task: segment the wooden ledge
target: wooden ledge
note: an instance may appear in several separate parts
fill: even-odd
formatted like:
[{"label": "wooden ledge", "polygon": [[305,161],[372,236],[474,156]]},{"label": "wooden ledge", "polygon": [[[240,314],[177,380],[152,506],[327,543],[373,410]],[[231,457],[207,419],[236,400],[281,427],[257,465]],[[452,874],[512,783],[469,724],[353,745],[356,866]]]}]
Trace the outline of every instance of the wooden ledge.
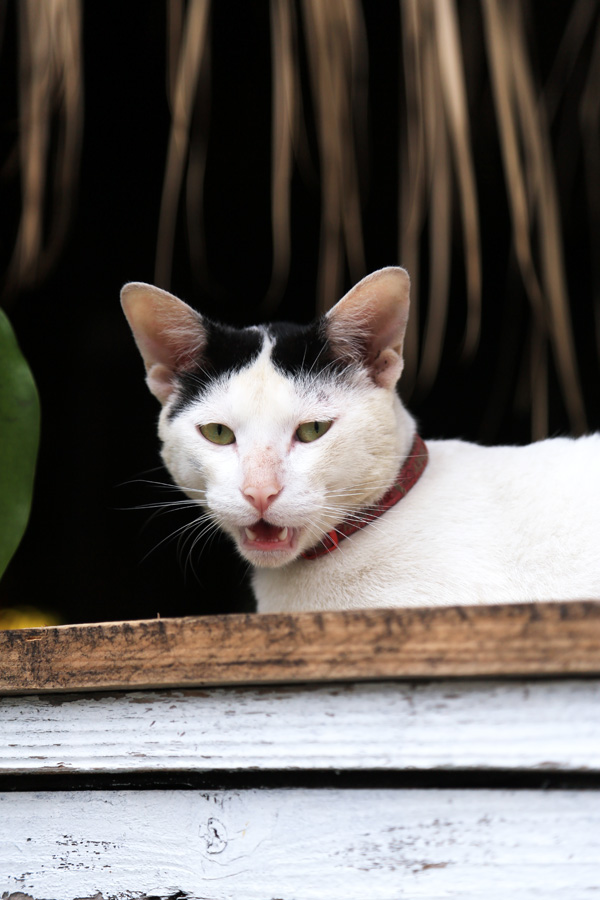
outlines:
[{"label": "wooden ledge", "polygon": [[0,632],[0,693],[110,690],[292,682],[454,677],[600,675],[600,601],[581,602],[332,612],[289,615],[239,615],[163,619],[29,629]]}]

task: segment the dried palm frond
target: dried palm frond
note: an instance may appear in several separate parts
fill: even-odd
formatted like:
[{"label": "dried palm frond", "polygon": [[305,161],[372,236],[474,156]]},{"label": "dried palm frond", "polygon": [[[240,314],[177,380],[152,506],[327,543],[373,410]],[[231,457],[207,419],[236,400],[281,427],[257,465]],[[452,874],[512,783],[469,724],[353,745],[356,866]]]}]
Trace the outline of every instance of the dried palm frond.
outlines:
[{"label": "dried palm frond", "polygon": [[[455,242],[459,242],[464,258],[466,300],[457,302],[465,318],[462,359],[472,358],[479,341],[482,317],[482,242],[489,218],[479,213],[469,107],[477,95],[470,85],[467,96],[465,72],[472,54],[487,61],[497,130],[488,136],[500,146],[517,272],[528,300],[523,325],[529,334],[522,364],[534,438],[548,432],[550,373],[555,369],[573,432],[582,432],[586,423],[569,302],[557,181],[566,197],[582,156],[592,243],[600,240],[600,6],[587,0],[573,2],[543,90],[537,82],[525,21],[531,10],[526,0],[479,0],[472,22],[458,0],[399,0],[401,97],[398,190],[398,261],[409,269],[413,284],[413,307],[406,342],[405,384],[423,394],[435,385],[447,336]],[[318,249],[317,309],[324,312],[341,295],[348,275],[355,282],[367,271],[363,217],[369,163],[367,159],[369,50],[362,0],[269,0],[271,51],[271,217],[272,273],[262,311],[272,312],[284,292],[292,260],[292,188],[296,174],[312,164],[308,147],[315,136],[321,224]],[[19,37],[19,83],[21,212],[6,283],[9,292],[42,279],[63,244],[77,184],[83,115],[81,0],[22,0],[16,5]],[[211,0],[168,0],[167,13],[167,91],[172,118],[162,192],[156,252],[156,282],[169,287],[181,197],[185,196],[186,227],[193,270],[201,280],[206,276],[203,198],[209,127],[211,42],[209,36]],[[580,128],[565,167],[555,163],[550,126],[557,123],[570,83]],[[591,252],[598,352],[600,347],[600,257]],[[484,40],[476,45],[466,39],[465,26],[474,21]]]},{"label": "dried palm frond", "polygon": [[[547,435],[548,424],[544,413],[548,399],[542,396],[547,378],[539,374],[538,368],[545,356],[540,347],[541,341],[550,340],[572,429],[578,434],[585,430],[586,420],[575,355],[562,251],[557,194],[547,124],[541,107],[537,101],[525,37],[520,0],[483,0],[485,40],[489,59],[513,230],[515,254],[533,312],[535,333],[532,356],[532,393],[535,416],[533,437]],[[532,233],[535,228],[536,246],[540,258],[538,274],[532,248]]]},{"label": "dried palm frond", "polygon": [[452,235],[451,225],[454,184],[456,180],[462,224],[467,286],[467,322],[463,351],[465,356],[472,356],[478,342],[481,318],[481,258],[478,209],[463,62],[455,0],[401,0],[402,31],[406,121],[400,165],[400,201],[399,258],[413,274],[413,311],[407,339],[407,382],[415,379],[418,353],[418,324],[420,316],[419,257],[424,223],[429,220],[429,295],[422,352],[417,385],[420,391],[428,391],[436,379],[444,339],[449,297]]},{"label": "dried palm frond", "polygon": [[420,252],[421,234],[426,213],[425,181],[424,112],[422,73],[423,39],[421,35],[421,20],[418,13],[418,0],[405,0],[401,3],[402,23],[401,36],[405,91],[404,103],[400,103],[399,118],[403,121],[402,112],[405,108],[405,126],[401,133],[399,152],[398,204],[399,208],[398,258],[410,273],[412,288],[411,312],[404,344],[405,364],[403,378],[405,389],[408,394],[415,381],[418,356],[420,310],[418,301],[420,280]]},{"label": "dried palm frond", "polygon": [[[587,186],[587,198],[589,207],[590,241],[592,248],[600,246],[600,73],[600,17],[597,18],[592,55],[586,83],[581,98],[579,112],[583,142],[582,140]],[[596,329],[596,341],[597,351],[600,356],[600,256],[592,251],[592,281],[593,301]]]},{"label": "dried palm frond", "polygon": [[583,46],[593,26],[593,21],[599,12],[598,4],[589,0],[575,0],[573,5],[554,59],[551,70],[543,87],[540,100],[545,110],[547,119],[549,123],[555,118],[560,101],[564,98],[565,87],[580,57]]},{"label": "dried palm frond", "polygon": [[425,137],[425,156],[428,178],[429,269],[429,293],[422,353],[417,384],[419,389],[426,391],[434,381],[440,359],[446,323],[449,294],[451,259],[452,170],[448,128],[444,113],[444,99],[436,35],[435,19],[432,15],[427,22],[422,23],[429,32],[428,40],[424,40],[422,51],[422,73]]},{"label": "dried palm frond", "polygon": [[[19,55],[19,148],[21,187],[21,212],[12,259],[9,265],[6,282],[7,295],[11,295],[23,287],[30,287],[44,277],[56,259],[64,241],[73,207],[78,178],[83,117],[83,75],[81,41],[81,0],[49,0],[41,4],[35,0],[21,0],[18,6]],[[54,128],[56,132],[56,151],[53,171],[48,172],[49,147]],[[44,223],[49,205],[51,209],[49,232],[45,230]],[[52,179],[53,202],[49,199],[48,179]]]},{"label": "dried palm frond", "polygon": [[[175,73],[170,75],[172,117],[159,220],[155,270],[155,279],[158,285],[168,287],[170,282],[172,259],[179,200],[189,149],[191,122],[206,41],[210,4],[205,0],[189,0],[182,27],[179,18],[181,14],[177,4],[174,8],[171,20],[171,41],[177,45],[177,32],[181,32],[180,44]],[[205,156],[195,153],[192,170],[196,195],[203,182]]]},{"label": "dried palm frond", "polygon": [[466,358],[472,356],[478,343],[481,320],[481,255],[479,229],[479,217],[474,166],[471,147],[470,128],[464,73],[463,52],[461,45],[456,4],[443,0],[436,0],[434,6],[440,74],[444,105],[457,179],[464,239],[467,292],[467,319],[463,352]]},{"label": "dried palm frond", "polygon": [[313,101],[315,112],[321,171],[321,227],[319,273],[317,289],[317,307],[321,311],[328,309],[340,296],[343,283],[344,252],[353,280],[358,280],[365,272],[365,263],[358,170],[355,143],[354,103],[361,80],[366,78],[366,39],[360,6],[357,0],[303,0],[303,7]]},{"label": "dried palm frond", "polygon": [[293,8],[287,0],[271,0],[272,116],[271,159],[271,215],[273,258],[271,282],[263,304],[263,311],[270,311],[283,292],[289,271],[291,256],[291,192],[293,169],[293,149],[298,140],[300,92],[296,23]]}]

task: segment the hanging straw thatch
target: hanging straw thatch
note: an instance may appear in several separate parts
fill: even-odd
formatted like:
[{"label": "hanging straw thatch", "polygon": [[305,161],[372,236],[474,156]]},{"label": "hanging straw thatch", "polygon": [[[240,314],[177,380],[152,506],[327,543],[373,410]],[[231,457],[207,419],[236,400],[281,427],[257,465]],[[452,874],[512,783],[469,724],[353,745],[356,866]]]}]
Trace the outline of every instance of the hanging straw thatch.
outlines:
[{"label": "hanging straw thatch", "polygon": [[[43,4],[33,0],[21,0],[17,6],[18,18],[19,71],[18,94],[20,121],[18,148],[21,188],[21,215],[18,225],[13,255],[7,273],[5,290],[10,295],[41,280],[55,261],[64,243],[73,207],[77,185],[83,120],[83,93],[80,0],[47,0]],[[56,129],[56,151],[51,170],[49,166],[51,134]],[[47,207],[52,209],[51,225],[48,232],[43,225]]]},{"label": "hanging straw thatch", "polygon": [[[456,0],[399,0],[400,18],[398,74],[400,86],[398,172],[391,175],[391,183],[398,183],[398,261],[410,270],[413,283],[413,311],[406,344],[407,362],[405,382],[425,393],[435,384],[445,343],[456,245],[462,247],[465,281],[463,359],[471,359],[477,350],[482,324],[482,242],[486,219],[478,198],[469,104],[465,73],[466,54],[483,53],[493,101],[517,269],[529,304],[528,391],[534,438],[548,432],[549,371],[555,370],[573,432],[587,427],[569,306],[556,175],[550,127],[571,72],[588,51],[584,88],[579,93],[580,141],[588,186],[590,226],[594,236],[600,232],[600,92],[600,17],[597,4],[576,0],[545,90],[535,79],[526,24],[530,12],[524,0],[482,0],[468,9],[479,14],[480,43],[465,47],[461,15],[467,14]],[[368,271],[363,227],[368,94],[368,36],[360,0],[269,0],[272,78],[271,174],[272,274],[263,309],[273,311],[284,291],[292,259],[292,184],[307,153],[307,129],[316,137],[321,219],[316,309],[325,311],[340,295],[349,276],[353,282]],[[81,0],[20,0],[19,17],[22,212],[7,284],[21,287],[44,275],[64,238],[76,180],[82,117],[81,38]],[[168,141],[156,256],[156,281],[169,286],[181,196],[184,195],[193,268],[200,275],[207,270],[203,225],[203,188],[209,132],[207,110],[210,93],[210,0],[171,0],[166,4],[168,53],[167,92],[173,120]],[[63,202],[51,205],[47,188],[49,131],[53,126],[60,132],[60,145],[53,176]],[[600,354],[600,263],[594,254],[596,319]],[[52,209],[52,228],[47,235],[42,224],[49,203]]]},{"label": "hanging straw thatch", "polygon": [[[537,101],[527,48],[520,0],[486,0],[483,4],[485,35],[492,80],[513,229],[515,253],[533,314],[531,358],[532,406],[533,412],[532,429],[534,437],[543,437],[548,430],[547,397],[547,342],[553,351],[572,427],[577,432],[585,431],[586,421],[575,356],[562,251],[558,205],[550,142],[544,110]],[[532,235],[537,234],[538,267],[534,262]]]},{"label": "hanging straw thatch", "polygon": [[[428,391],[435,380],[441,356],[449,298],[452,234],[452,205],[456,180],[463,234],[466,272],[468,313],[463,352],[465,356],[472,356],[477,346],[481,319],[481,261],[478,208],[461,46],[455,0],[404,0],[401,4],[406,121],[401,147],[399,197],[400,219],[398,257],[409,270],[413,281],[413,297],[418,298],[420,248],[425,221],[429,222],[430,272],[426,325],[417,385],[423,390]],[[415,303],[407,336],[407,380],[414,380],[418,357],[418,308]]]},{"label": "hanging straw thatch", "polygon": [[[182,3],[177,0],[167,5],[169,46],[168,63],[168,93],[172,122],[169,140],[158,230],[155,273],[156,284],[168,286],[170,279],[179,199],[187,165],[187,178],[191,199],[200,196],[200,210],[206,154],[206,141],[194,144],[194,152],[190,154],[190,138],[192,117],[206,43],[209,8],[208,0],[190,0],[184,15]],[[192,199],[187,208],[193,208],[194,203]]]}]

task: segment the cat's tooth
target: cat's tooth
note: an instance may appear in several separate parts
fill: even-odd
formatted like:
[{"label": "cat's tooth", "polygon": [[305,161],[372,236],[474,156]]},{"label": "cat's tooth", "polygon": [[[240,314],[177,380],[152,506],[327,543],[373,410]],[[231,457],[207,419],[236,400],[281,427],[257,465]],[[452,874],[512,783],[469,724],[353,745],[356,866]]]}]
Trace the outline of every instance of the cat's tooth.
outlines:
[{"label": "cat's tooth", "polygon": [[278,541],[282,542],[288,539],[288,527],[286,526],[280,530],[278,537]]},{"label": "cat's tooth", "polygon": [[249,541],[256,541],[257,537],[256,533],[251,530],[250,528],[246,527],[245,528],[245,533]]}]

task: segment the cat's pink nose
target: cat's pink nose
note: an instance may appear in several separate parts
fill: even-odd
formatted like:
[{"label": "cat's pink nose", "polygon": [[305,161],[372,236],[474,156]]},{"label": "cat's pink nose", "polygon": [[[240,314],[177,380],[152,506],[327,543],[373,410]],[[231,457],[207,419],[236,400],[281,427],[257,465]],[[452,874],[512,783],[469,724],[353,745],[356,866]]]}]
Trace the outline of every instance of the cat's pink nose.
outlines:
[{"label": "cat's pink nose", "polygon": [[262,517],[265,512],[280,493],[282,488],[276,483],[256,486],[252,485],[242,488],[242,492],[259,513]]}]

